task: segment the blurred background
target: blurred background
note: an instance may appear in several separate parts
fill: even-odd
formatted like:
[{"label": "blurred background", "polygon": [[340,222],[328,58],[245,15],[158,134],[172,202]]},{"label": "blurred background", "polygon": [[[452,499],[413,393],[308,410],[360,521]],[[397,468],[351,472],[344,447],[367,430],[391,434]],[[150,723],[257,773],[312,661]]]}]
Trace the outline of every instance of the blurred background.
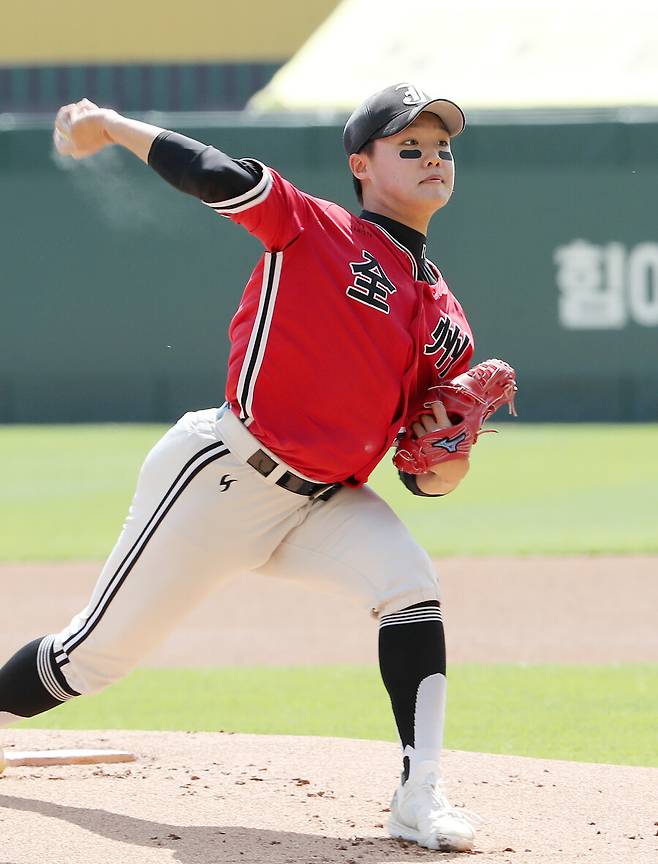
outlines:
[{"label": "blurred background", "polygon": [[107,6],[41,0],[6,7],[0,32],[0,296],[0,422],[169,421],[188,409],[222,403],[228,324],[260,250],[257,240],[171,189],[133,157],[113,147],[82,163],[57,159],[49,142],[55,109],[81,97],[212,143],[234,156],[256,156],[315,196],[329,197],[358,212],[341,143],[341,127],[353,107],[370,92],[396,81],[411,81],[436,96],[454,99],[466,109],[468,129],[455,143],[457,182],[453,201],[433,221],[428,249],[472,321],[477,360],[502,355],[519,370],[521,416],[528,421],[648,421],[658,417],[658,27],[655,11],[636,26],[648,6],[639,0],[627,1],[623,17],[610,4],[463,0],[447,13],[437,2],[421,2],[408,9],[388,0],[252,1],[247,8],[212,0],[198,0],[192,8],[164,0],[156,4],[119,0]]}]

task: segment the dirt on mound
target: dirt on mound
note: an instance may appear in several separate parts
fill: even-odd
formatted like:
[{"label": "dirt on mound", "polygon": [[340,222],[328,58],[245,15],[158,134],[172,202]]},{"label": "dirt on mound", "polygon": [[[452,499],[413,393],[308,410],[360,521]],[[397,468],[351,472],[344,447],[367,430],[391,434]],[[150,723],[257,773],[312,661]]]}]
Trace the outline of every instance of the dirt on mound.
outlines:
[{"label": "dirt on mound", "polygon": [[[655,610],[658,606],[658,556],[546,556],[445,559],[435,562],[443,594],[443,611],[448,647],[448,662],[605,663],[658,662],[658,630],[655,623]],[[182,621],[144,665],[164,666],[309,665],[328,663],[377,663],[377,622],[349,596],[320,592],[306,583],[276,580],[255,574],[218,582],[217,590],[187,619]],[[7,608],[0,634],[0,662],[34,637],[60,630],[86,603],[102,565],[92,562],[0,564],[0,578]]]},{"label": "dirt on mound", "polygon": [[[387,839],[384,828],[390,796],[397,781],[399,754],[397,746],[381,742],[214,733],[62,732],[11,730],[4,734],[17,749],[91,747],[129,748],[138,754],[138,761],[129,765],[10,768],[0,778],[1,861],[12,864],[59,864],[125,862],[132,864],[240,862],[278,864],[322,862],[352,864],[417,860],[467,860],[465,855],[435,853],[404,842]],[[658,769],[608,766],[445,751],[444,770],[452,803],[477,812],[485,821],[479,829],[475,853],[482,864],[531,864],[587,861],[596,864],[654,864],[658,858],[658,808],[655,803]]]}]

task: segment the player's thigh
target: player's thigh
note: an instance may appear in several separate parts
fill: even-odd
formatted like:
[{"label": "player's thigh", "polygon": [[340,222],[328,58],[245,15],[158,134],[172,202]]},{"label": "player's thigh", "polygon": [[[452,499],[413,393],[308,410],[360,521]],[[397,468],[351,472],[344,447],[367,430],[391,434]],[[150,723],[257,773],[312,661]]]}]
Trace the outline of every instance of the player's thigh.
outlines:
[{"label": "player's thigh", "polygon": [[397,610],[422,601],[440,598],[436,572],[428,555],[411,536],[406,527],[388,505],[369,486],[358,489],[343,489],[327,502],[316,501],[309,510],[303,522],[289,533],[259,572],[343,592],[354,596],[377,615]]},{"label": "player's thigh", "polygon": [[260,566],[301,517],[299,510],[305,499],[266,484],[258,473],[231,454],[214,433],[214,415],[198,412],[183,418],[150,452],[139,475],[137,487],[124,528],[101,573],[88,604],[55,639],[57,662],[73,689],[83,693],[97,690],[125,674],[169,633],[173,626],[196,606],[221,579],[231,573]]}]

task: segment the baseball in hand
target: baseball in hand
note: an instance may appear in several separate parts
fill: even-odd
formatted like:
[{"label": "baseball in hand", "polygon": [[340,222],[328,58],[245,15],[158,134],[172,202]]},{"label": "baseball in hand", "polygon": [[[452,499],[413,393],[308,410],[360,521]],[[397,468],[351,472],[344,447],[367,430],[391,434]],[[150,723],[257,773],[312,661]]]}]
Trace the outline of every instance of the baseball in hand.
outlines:
[{"label": "baseball in hand", "polygon": [[58,153],[69,156],[77,160],[90,156],[112,143],[105,130],[104,120],[109,109],[102,109],[86,98],[81,101],[61,107],[56,115],[53,139]]}]

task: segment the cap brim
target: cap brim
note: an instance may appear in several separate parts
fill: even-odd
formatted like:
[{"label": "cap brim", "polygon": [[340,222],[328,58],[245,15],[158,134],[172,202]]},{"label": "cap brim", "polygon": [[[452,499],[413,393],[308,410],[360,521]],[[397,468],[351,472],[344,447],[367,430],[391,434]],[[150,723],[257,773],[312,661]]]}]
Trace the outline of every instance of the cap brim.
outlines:
[{"label": "cap brim", "polygon": [[388,137],[402,131],[413,122],[422,113],[427,111],[436,115],[441,121],[451,137],[456,137],[465,129],[465,117],[461,108],[454,102],[444,99],[434,99],[416,106],[409,110],[401,113],[379,130],[371,138],[381,138]]}]

